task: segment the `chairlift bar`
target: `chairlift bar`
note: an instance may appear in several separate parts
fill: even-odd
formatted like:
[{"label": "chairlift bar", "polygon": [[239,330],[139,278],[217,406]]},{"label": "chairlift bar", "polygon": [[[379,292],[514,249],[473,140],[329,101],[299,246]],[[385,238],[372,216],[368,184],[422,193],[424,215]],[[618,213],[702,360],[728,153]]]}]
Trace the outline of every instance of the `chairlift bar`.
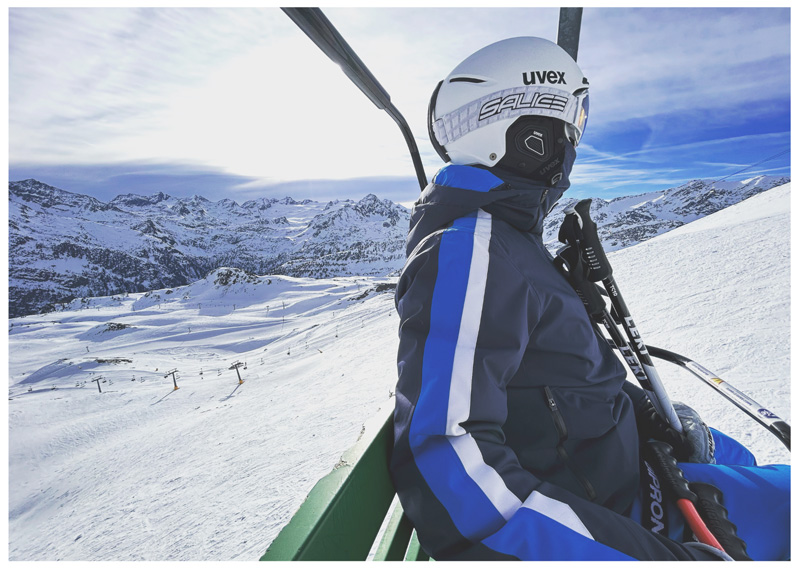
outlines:
[{"label": "chairlift bar", "polygon": [[306,35],[332,60],[337,63],[351,80],[378,108],[387,112],[400,128],[406,140],[421,190],[427,186],[427,180],[416,143],[407,122],[397,108],[393,105],[387,92],[319,8],[281,8]]},{"label": "chairlift bar", "polygon": [[578,51],[581,27],[582,13],[583,8],[561,8],[559,18],[558,38],[556,43],[561,47],[577,62]]}]

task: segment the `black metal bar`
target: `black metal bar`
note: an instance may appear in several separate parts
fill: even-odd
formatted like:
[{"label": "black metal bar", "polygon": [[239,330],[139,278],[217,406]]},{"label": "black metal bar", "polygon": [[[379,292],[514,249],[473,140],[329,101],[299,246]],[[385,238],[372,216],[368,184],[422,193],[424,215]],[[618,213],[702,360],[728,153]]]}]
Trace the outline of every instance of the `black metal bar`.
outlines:
[{"label": "black metal bar", "polygon": [[651,355],[683,367],[702,380],[740,409],[749,415],[772,433],[790,450],[790,426],[779,417],[704,367],[685,356],[660,348],[647,345],[647,347]]},{"label": "black metal bar", "polygon": [[557,42],[576,62],[577,60],[583,8],[560,8],[558,36]]},{"label": "black metal bar", "polygon": [[387,92],[319,8],[281,8],[307,36],[333,61],[338,64],[355,85],[381,110],[385,110],[399,126],[407,144],[421,189],[425,188],[428,183],[417,146],[407,121],[393,104]]}]

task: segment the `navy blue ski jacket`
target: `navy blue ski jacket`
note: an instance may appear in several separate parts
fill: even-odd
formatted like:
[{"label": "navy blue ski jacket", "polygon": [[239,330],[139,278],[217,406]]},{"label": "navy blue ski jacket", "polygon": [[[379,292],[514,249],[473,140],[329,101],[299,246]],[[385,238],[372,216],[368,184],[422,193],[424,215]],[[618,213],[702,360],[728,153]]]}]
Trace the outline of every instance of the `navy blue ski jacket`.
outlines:
[{"label": "navy blue ski jacket", "polygon": [[449,165],[440,170],[414,206],[407,245],[408,258],[398,282],[396,304],[400,317],[394,448],[390,469],[402,506],[416,528],[422,547],[437,560],[620,560],[714,559],[713,555],[654,534],[627,517],[639,487],[639,445],[632,402],[622,388],[627,372],[593,327],[578,296],[555,267],[542,241],[543,219],[569,184],[550,189],[474,167]]}]

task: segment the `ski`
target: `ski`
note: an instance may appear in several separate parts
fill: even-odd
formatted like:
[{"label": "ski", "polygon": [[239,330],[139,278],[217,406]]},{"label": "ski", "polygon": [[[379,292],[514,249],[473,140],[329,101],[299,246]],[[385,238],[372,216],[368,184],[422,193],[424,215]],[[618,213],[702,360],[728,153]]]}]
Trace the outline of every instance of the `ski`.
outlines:
[{"label": "ski", "polygon": [[406,141],[421,190],[428,184],[417,145],[407,121],[391,101],[390,96],[334,26],[319,8],[281,8],[287,15],[329,58],[339,65],[348,77],[378,108],[387,112],[400,128]]},{"label": "ski", "polygon": [[735,405],[749,415],[772,433],[790,450],[790,425],[771,411],[737,389],[698,363],[689,358],[665,349],[647,345],[647,349],[653,356],[680,366],[684,368],[702,380]]}]

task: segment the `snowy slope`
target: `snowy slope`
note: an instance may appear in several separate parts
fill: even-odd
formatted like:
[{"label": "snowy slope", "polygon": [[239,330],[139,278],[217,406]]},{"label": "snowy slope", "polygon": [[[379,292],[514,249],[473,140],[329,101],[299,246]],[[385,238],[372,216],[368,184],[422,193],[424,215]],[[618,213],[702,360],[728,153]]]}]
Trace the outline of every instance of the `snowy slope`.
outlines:
[{"label": "snowy slope", "polygon": [[[790,183],[664,234],[645,243],[609,254],[616,279],[643,336],[648,344],[666,348],[691,357],[788,421],[790,414]],[[732,435],[750,447],[756,447],[760,463],[784,461],[789,457],[782,444],[762,427],[753,427],[754,422],[694,377],[662,362],[658,367],[672,398],[694,405],[709,424]]]},{"label": "snowy slope", "polygon": [[[334,467],[342,452],[356,441],[364,421],[393,405],[397,327],[390,278],[354,277],[315,280],[282,276],[257,277],[226,268],[186,287],[75,302],[69,311],[13,319],[10,323],[9,446],[9,551],[11,560],[257,560],[318,479]],[[690,356],[780,415],[789,420],[789,184],[610,256],[619,285],[646,341]],[[750,445],[762,463],[789,461],[789,453],[766,431],[690,374],[662,362],[658,367],[672,397],[692,404],[708,421]],[[241,385],[231,365],[237,361],[246,362]],[[178,391],[164,373],[178,368]],[[103,394],[91,380],[101,376]]]},{"label": "snowy slope", "polygon": [[[219,271],[205,281],[171,291],[91,300],[86,309],[12,320],[10,407],[10,559],[196,560],[257,559],[316,481],[336,464],[343,450],[355,442],[365,419],[392,402],[396,325],[390,281],[357,278],[318,280],[285,277],[251,278],[238,271]],[[231,365],[237,361],[246,362],[241,386]],[[178,391],[165,373],[178,368]],[[92,379],[103,376],[101,395]]]}]

